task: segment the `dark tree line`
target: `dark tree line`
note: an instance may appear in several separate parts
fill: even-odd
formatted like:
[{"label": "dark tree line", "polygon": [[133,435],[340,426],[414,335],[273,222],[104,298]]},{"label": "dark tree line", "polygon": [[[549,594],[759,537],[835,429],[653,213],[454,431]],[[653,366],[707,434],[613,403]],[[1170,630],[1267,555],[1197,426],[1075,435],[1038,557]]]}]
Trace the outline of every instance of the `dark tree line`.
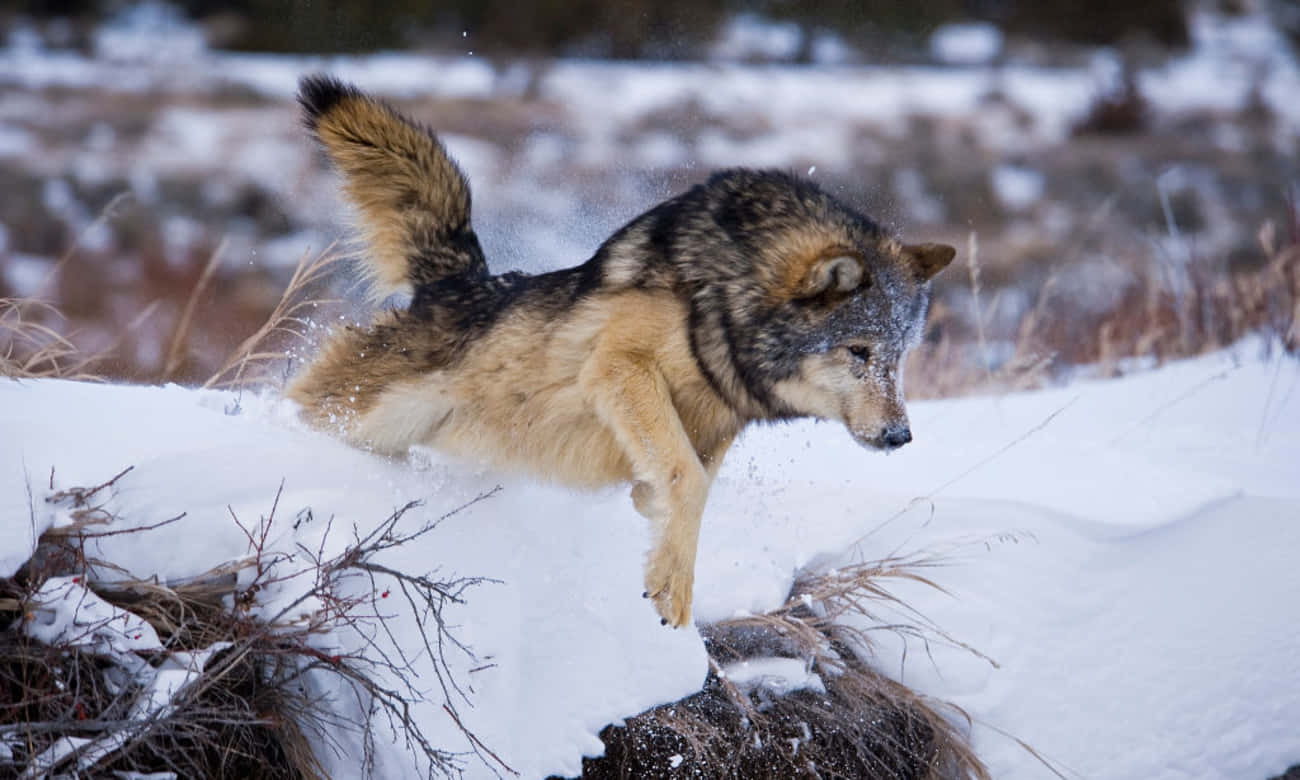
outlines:
[{"label": "dark tree line", "polygon": [[[1187,43],[1187,29],[1181,0],[1090,0],[928,0],[919,4],[869,0],[534,0],[528,4],[507,0],[399,0],[378,4],[365,0],[176,0],[175,4],[191,17],[207,22],[219,46],[260,51],[340,52],[421,46],[474,49],[488,55],[499,52],[626,59],[695,59],[727,19],[745,10],[800,25],[807,41],[819,30],[835,31],[876,59],[908,59],[908,52],[919,50],[928,32],[945,21],[991,20],[1008,31],[1048,41],[1114,43],[1137,36],[1171,47]],[[64,16],[88,22],[120,10],[125,0],[16,0],[9,12],[38,17]]]}]

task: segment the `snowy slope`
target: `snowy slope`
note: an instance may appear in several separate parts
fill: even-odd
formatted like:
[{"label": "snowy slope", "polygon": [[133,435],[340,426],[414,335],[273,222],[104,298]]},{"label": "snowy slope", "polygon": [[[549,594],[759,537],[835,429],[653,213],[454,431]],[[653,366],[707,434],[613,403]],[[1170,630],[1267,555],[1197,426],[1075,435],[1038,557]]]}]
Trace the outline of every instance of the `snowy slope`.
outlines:
[{"label": "snowy slope", "polygon": [[[1266,778],[1300,761],[1300,635],[1295,632],[1300,602],[1300,439],[1300,364],[1246,343],[1235,350],[1114,381],[1086,382],[1030,394],[912,404],[915,443],[888,457],[864,452],[835,426],[807,423],[755,429],[730,453],[706,510],[696,588],[697,621],[778,606],[797,570],[905,552],[943,553],[947,565],[930,573],[951,595],[900,586],[899,592],[956,640],[970,644],[998,665],[953,646],[907,647],[895,635],[878,631],[877,660],[884,671],[962,707],[976,720],[975,746],[997,778],[1041,778],[1046,770],[1002,731],[1023,739],[1070,776],[1117,778]],[[604,724],[695,691],[707,665],[698,632],[664,630],[640,594],[640,565],[649,538],[622,490],[581,495],[420,451],[404,462],[389,462],[301,428],[288,405],[269,397],[233,394],[43,381],[0,384],[1,575],[25,558],[33,532],[58,519],[43,502],[52,466],[56,488],[99,483],[131,464],[137,468],[119,483],[110,508],[139,525],[187,512],[184,521],[149,532],[151,543],[111,536],[100,553],[140,574],[181,577],[244,554],[247,542],[229,514],[253,521],[266,514],[283,479],[278,517],[293,519],[304,506],[336,523],[326,548],[346,542],[336,529],[377,523],[410,498],[428,502],[402,521],[417,525],[501,483],[501,492],[448,520],[415,549],[394,551],[393,565],[501,579],[478,587],[448,617],[473,654],[451,658],[456,674],[474,690],[457,704],[469,727],[524,777],[578,773],[581,755],[601,750],[596,734]],[[283,522],[272,533],[278,549],[320,544],[324,524]],[[460,750],[464,740],[435,700],[420,715],[431,735]],[[386,774],[410,774],[405,753],[381,750]],[[290,585],[262,596],[266,611],[293,595]],[[327,756],[339,777],[349,774],[349,755]],[[405,625],[396,641],[413,642],[414,627]]]}]

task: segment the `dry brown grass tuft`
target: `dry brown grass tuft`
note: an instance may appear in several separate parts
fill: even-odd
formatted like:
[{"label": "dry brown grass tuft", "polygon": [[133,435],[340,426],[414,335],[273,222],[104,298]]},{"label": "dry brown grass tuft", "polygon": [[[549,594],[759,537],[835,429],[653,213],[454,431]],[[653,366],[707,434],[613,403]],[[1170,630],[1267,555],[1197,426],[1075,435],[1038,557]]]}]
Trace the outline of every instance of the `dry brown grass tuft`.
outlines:
[{"label": "dry brown grass tuft", "polygon": [[90,363],[70,341],[55,329],[32,317],[42,315],[41,319],[57,317],[57,311],[50,305],[26,299],[0,298],[0,376],[15,378],[31,378],[54,377],[81,378]]},{"label": "dry brown grass tuft", "polygon": [[1300,351],[1300,212],[1290,199],[1282,229],[1268,221],[1257,231],[1258,258],[1233,265],[1223,258],[1197,257],[1191,253],[1156,264],[1135,260],[1127,266],[1126,282],[1106,307],[1098,311],[1082,309],[1057,272],[1050,275],[1038,286],[1033,304],[1015,324],[1013,333],[996,336],[1008,352],[992,370],[989,355],[994,336],[986,334],[983,322],[988,313],[979,307],[980,279],[972,241],[969,262],[973,316],[936,302],[927,328],[931,338],[911,353],[907,370],[910,387],[922,398],[948,397],[973,393],[998,393],[1042,386],[1065,372],[1082,367],[1101,376],[1114,376],[1135,359],[1146,365],[1201,355],[1230,345],[1252,334],[1260,334],[1292,355]]},{"label": "dry brown grass tuft", "polygon": [[[293,347],[307,342],[313,316],[324,318],[334,313],[337,300],[324,296],[333,270],[347,255],[331,247],[318,254],[304,254],[274,308],[264,322],[228,355],[217,371],[209,377],[202,387],[233,388],[276,383],[286,377]],[[75,335],[65,332],[63,316],[54,304],[35,298],[0,298],[0,376],[15,378],[59,378],[79,380],[100,380],[97,370],[111,362],[131,335],[156,313],[160,304],[158,300],[144,307],[107,345],[89,354],[75,344]],[[222,248],[218,245],[201,271],[171,332],[165,358],[157,378],[164,381],[176,379],[184,371],[195,340],[194,326],[196,308],[218,269]],[[270,368],[276,361],[285,361],[285,370],[277,375]],[[57,267],[65,265],[70,253]]]},{"label": "dry brown grass tuft", "polygon": [[[0,636],[0,734],[12,747],[12,770],[34,776],[74,769],[81,776],[113,776],[114,772],[171,772],[180,777],[317,778],[323,776],[300,728],[323,720],[319,708],[293,684],[301,665],[280,648],[271,630],[229,610],[228,599],[236,589],[236,573],[255,564],[245,560],[185,583],[170,585],[126,578],[91,585],[86,572],[96,568],[111,574],[116,567],[88,556],[86,542],[97,536],[141,532],[182,519],[182,515],[142,529],[111,530],[112,517],[100,497],[132,469],[127,469],[100,485],[53,492],[46,501],[66,508],[72,523],[45,532],[31,560],[13,579],[0,581],[0,621],[10,626]],[[108,603],[134,612],[155,629],[165,649],[115,656],[70,637],[66,643],[45,644],[19,629],[42,607],[38,593],[50,577],[71,575]],[[141,710],[142,690],[128,670],[162,666],[179,653],[199,652],[220,647],[207,658],[201,678],[187,686],[173,709],[151,712]],[[58,744],[78,739],[76,750],[56,751]],[[85,627],[86,635],[99,629],[93,622]]]},{"label": "dry brown grass tuft", "polygon": [[337,265],[350,256],[333,245],[318,255],[306,254],[301,258],[275,307],[265,322],[233,351],[219,370],[203,383],[204,388],[221,388],[242,387],[272,382],[275,378],[268,369],[275,361],[285,361],[287,374],[291,345],[306,343],[312,323],[311,316],[324,314],[338,300],[319,297]]},{"label": "dry brown grass tuft", "polygon": [[199,300],[209,284],[219,264],[225,245],[224,239],[210,255],[192,290],[174,330],[163,366],[161,377],[164,381],[174,378],[181,367],[194,318],[194,314]]},{"label": "dry brown grass tuft", "polygon": [[[584,760],[583,778],[674,777],[711,778],[870,778],[881,780],[986,779],[990,776],[964,737],[970,719],[957,708],[923,697],[870,667],[871,630],[888,630],[931,641],[958,644],[889,593],[889,581],[907,580],[939,587],[923,573],[935,561],[899,558],[854,566],[798,580],[784,606],[770,613],[728,620],[702,628],[712,667],[702,691],[678,702],[651,710],[601,732],[607,749],[604,757]],[[738,685],[727,677],[728,665],[742,661],[771,658],[795,659],[823,682],[824,690],[805,688],[784,693],[762,686]],[[916,618],[908,623],[878,622],[877,608],[887,605]]]},{"label": "dry brown grass tuft", "polygon": [[[43,278],[32,294],[26,297],[0,297],[0,376],[15,378],[59,378],[97,381],[98,377],[90,367],[101,362],[120,344],[120,338],[111,347],[89,354],[82,351],[60,328],[64,319],[58,308],[47,300],[54,282],[75,257],[86,235],[116,217],[129,196],[123,192],[111,198],[92,222],[79,232],[72,243]],[[133,319],[127,330],[132,330],[152,314],[155,307],[149,306]]]}]

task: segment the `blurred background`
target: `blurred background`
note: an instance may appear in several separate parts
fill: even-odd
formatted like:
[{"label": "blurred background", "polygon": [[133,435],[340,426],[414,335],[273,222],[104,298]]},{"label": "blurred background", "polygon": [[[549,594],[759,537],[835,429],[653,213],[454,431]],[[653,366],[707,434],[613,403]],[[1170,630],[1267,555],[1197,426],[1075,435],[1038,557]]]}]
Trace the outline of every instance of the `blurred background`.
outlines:
[{"label": "blurred background", "polygon": [[[1267,347],[1296,350],[1299,289],[1300,2],[1281,0],[1039,0],[925,0],[917,3],[700,0],[544,0],[530,4],[494,0],[370,3],[359,0],[246,0],[231,2],[20,1],[0,7],[0,355],[12,373],[89,373],[111,379],[202,383],[229,366],[230,356],[269,320],[299,263],[347,251],[347,215],[331,173],[299,124],[293,96],[299,75],[324,71],[355,82],[437,129],[470,176],[475,192],[475,222],[493,270],[543,270],[582,262],[619,224],[724,166],[775,166],[805,174],[909,239],[945,241],[959,247],[958,261],[939,278],[928,336],[909,367],[909,392],[917,398],[1029,386],[1076,376],[1107,375],[1221,346],[1256,330]],[[335,265],[293,292],[300,299],[342,299],[295,310],[290,326],[309,335],[334,321],[364,317],[361,297]],[[304,342],[272,332],[266,372],[274,381],[289,374]]]}]

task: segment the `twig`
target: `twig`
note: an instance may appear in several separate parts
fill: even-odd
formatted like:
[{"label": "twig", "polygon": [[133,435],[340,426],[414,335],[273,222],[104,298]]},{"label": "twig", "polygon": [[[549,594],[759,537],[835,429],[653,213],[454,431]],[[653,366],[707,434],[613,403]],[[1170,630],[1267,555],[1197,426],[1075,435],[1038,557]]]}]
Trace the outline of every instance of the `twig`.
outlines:
[{"label": "twig", "polygon": [[968,243],[968,260],[969,278],[971,287],[973,316],[975,321],[979,348],[986,381],[991,386],[993,382],[991,366],[991,356],[988,349],[984,327],[984,319],[980,306],[979,296],[980,292],[980,269],[978,261],[978,246],[977,233],[973,230],[969,232]]},{"label": "twig", "polygon": [[1157,407],[1124,431],[1117,435],[1109,441],[1107,445],[1114,445],[1124,438],[1172,407],[1191,397],[1214,382],[1225,379],[1240,366],[1234,366],[1211,376],[1205,379]]},{"label": "twig", "polygon": [[165,381],[173,377],[181,364],[183,347],[187,341],[197,303],[219,264],[221,256],[227,244],[227,240],[223,237],[216,248],[211,254],[192,290],[173,335],[160,378]]},{"label": "twig", "polygon": [[924,495],[914,498],[894,514],[849,544],[849,548],[861,551],[860,545],[883,528],[906,514],[912,507],[921,502],[931,500],[940,493],[984,466],[1000,457],[1011,449],[1045,428],[1057,417],[1078,401],[1080,396],[1076,396],[1054,411],[1038,423],[1017,437],[944,482]]},{"label": "twig", "polygon": [[[89,488],[75,487],[59,491],[45,498],[47,503],[58,503],[71,498],[76,506],[84,506],[88,504],[89,498],[106,488],[113,486],[120,479],[136,468],[132,465],[127,467],[105,482]],[[53,478],[53,468],[51,474],[51,486]]]},{"label": "twig", "polygon": [[488,747],[464,725],[457,714],[451,707],[444,703],[443,709],[453,720],[457,726],[473,743],[477,748],[487,753],[494,761],[511,774],[517,777],[521,774],[513,769]]}]

